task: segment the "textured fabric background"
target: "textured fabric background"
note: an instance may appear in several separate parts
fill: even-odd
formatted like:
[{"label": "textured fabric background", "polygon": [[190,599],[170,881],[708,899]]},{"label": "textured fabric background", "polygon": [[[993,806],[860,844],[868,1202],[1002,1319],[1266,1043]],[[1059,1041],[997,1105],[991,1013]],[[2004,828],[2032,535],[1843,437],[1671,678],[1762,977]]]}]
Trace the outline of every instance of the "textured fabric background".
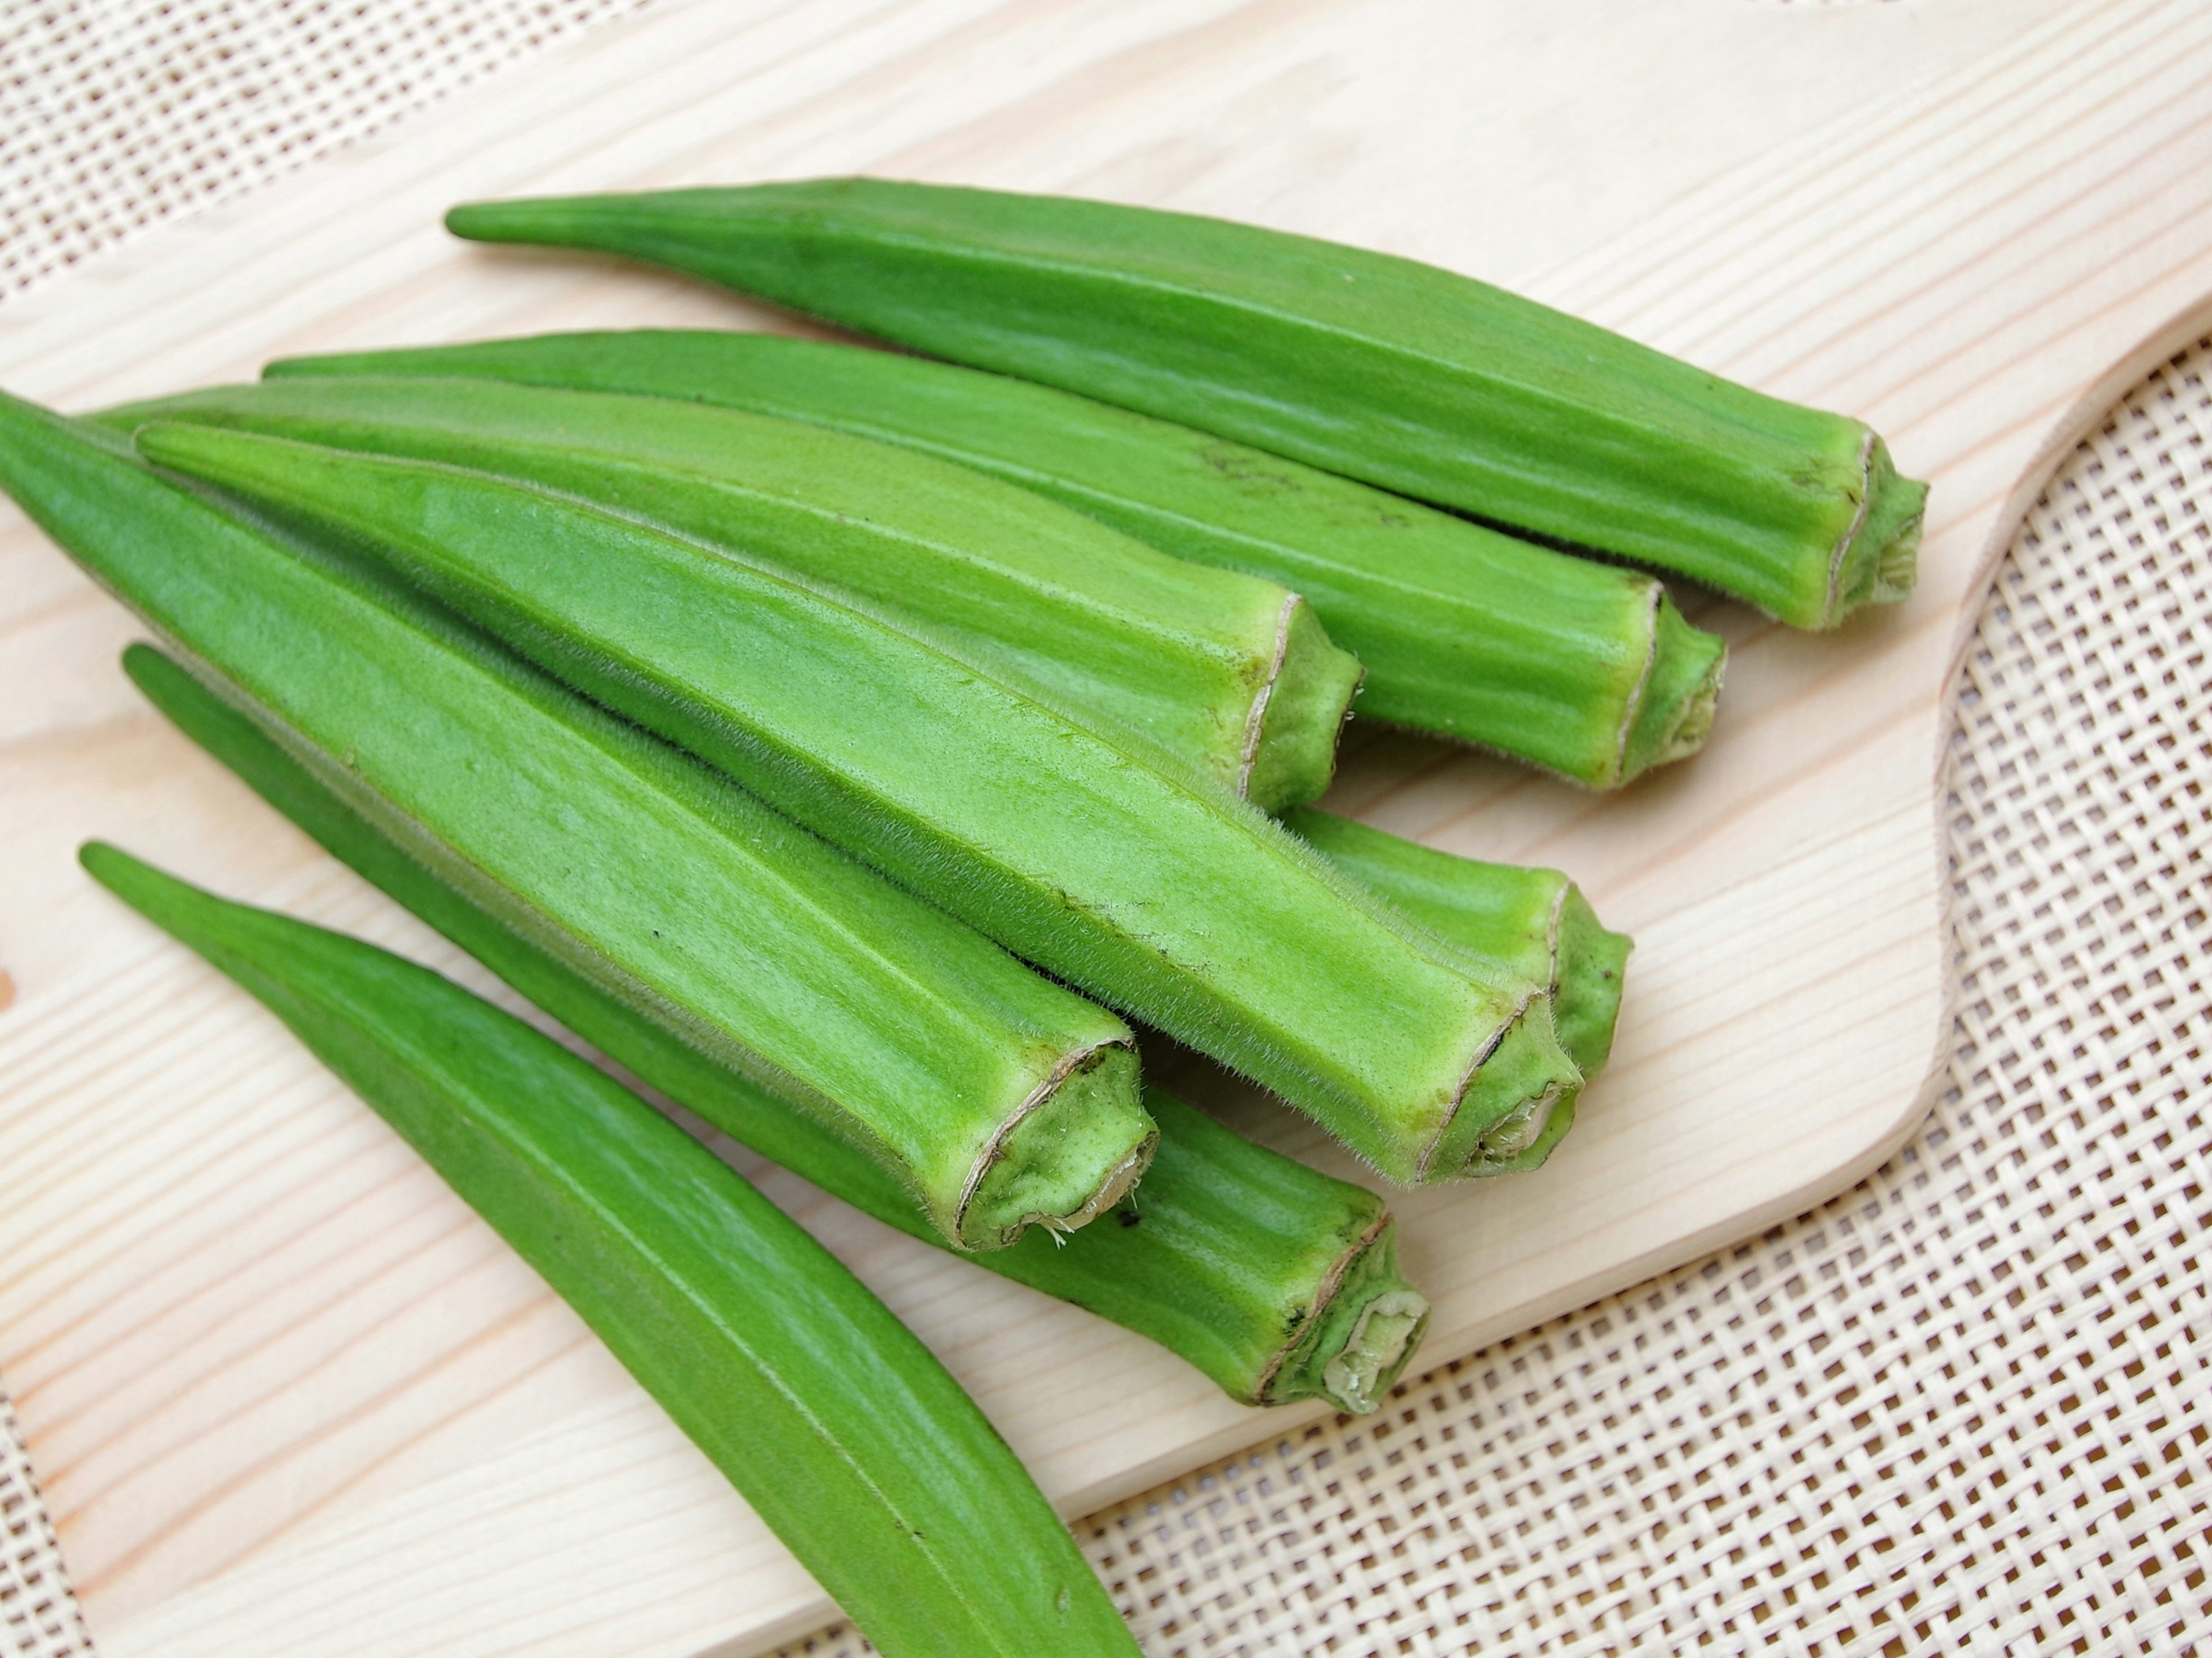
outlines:
[{"label": "textured fabric background", "polygon": [[379,128],[495,67],[589,24],[637,9],[641,0],[5,0],[0,6],[0,299],[164,217],[227,199]]},{"label": "textured fabric background", "polygon": [[[2204,817],[2212,343],[2153,374],[2078,452],[2035,507],[1984,610],[1948,760],[1959,1008],[1948,1094],[1914,1142],[1858,1188],[1784,1228],[1407,1384],[1379,1418],[1321,1425],[1214,1465],[1091,1519],[1085,1542],[1153,1655],[1603,1654],[1628,1650],[2175,1653],[2210,1639],[2205,1220]],[[0,295],[32,284],[150,222],[242,191],[565,32],[636,3],[55,3],[0,11]],[[0,1655],[89,1652],[10,1413],[0,1398]],[[830,1656],[864,1649],[835,1630],[789,1649]]]}]

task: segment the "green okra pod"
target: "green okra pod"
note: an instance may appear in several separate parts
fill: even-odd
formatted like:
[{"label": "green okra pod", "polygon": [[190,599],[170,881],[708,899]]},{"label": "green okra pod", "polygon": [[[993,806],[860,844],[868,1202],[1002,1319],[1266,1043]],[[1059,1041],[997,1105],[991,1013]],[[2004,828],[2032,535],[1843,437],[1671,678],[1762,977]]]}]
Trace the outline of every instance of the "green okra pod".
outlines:
[{"label": "green okra pod", "polygon": [[1864,423],[1767,398],[1600,328],[1477,281],[1409,260],[1224,221],[1109,203],[864,179],[470,204],[452,210],[447,226],[465,238],[595,248],[683,270],[941,357],[1042,381],[1238,440],[1528,533],[1678,573],[1743,598],[1796,627],[1828,628],[1863,604],[1900,599],[1911,586],[1925,487],[1896,473],[1882,440]]},{"label": "green okra pod", "polygon": [[1002,1247],[1029,1224],[1078,1226],[1115,1202],[1142,1171],[1155,1135],[1137,1097],[1136,1059],[1127,1026],[1104,1010],[1043,979],[949,915],[901,890],[679,752],[596,708],[382,574],[275,535],[155,473],[99,430],[0,398],[0,482],[64,550],[178,647],[216,687],[269,719],[271,735],[404,847],[612,995],[854,1141],[908,1190],[946,1240],[970,1248]]},{"label": "green okra pod", "polygon": [[[1161,1132],[1158,1147],[1141,1187],[1097,1223],[1070,1234],[1031,1233],[1006,1248],[969,1257],[977,1265],[1087,1309],[1167,1346],[1243,1402],[1263,1406],[1320,1396],[1344,1412],[1372,1411],[1404,1368],[1426,1322],[1427,1302],[1397,1273],[1395,1224],[1376,1197],[1247,1140],[1154,1088],[1145,1100]],[[256,722],[149,647],[131,646],[123,658],[127,674],[167,718],[332,853],[636,1076],[763,1155],[911,1236],[943,1246],[925,1211],[875,1161],[735,1072],[716,1064],[510,927],[410,856],[276,744]]]},{"label": "green okra pod", "polygon": [[[1285,823],[1346,872],[1382,895],[1451,945],[1548,985],[1558,1038],[1586,1079],[1597,1076],[1609,1059],[1632,939],[1604,927],[1575,883],[1559,871],[1490,863],[1442,852],[1334,814],[1301,808],[1285,816]],[[1528,1143],[1519,1154],[1502,1158],[1501,1172],[1540,1165],[1571,1126],[1577,1096],[1566,1096],[1540,1122],[1532,1122]]]},{"label": "green okra pod", "polygon": [[416,380],[231,386],[112,411],[104,420],[125,429],[151,416],[222,423],[325,444],[445,461],[528,480],[660,525],[896,614],[951,653],[1036,687],[1066,715],[1111,720],[1267,810],[1317,797],[1326,787],[1360,665],[1331,642],[1305,599],[1269,580],[1189,564],[1038,495],[936,459],[809,424],[662,399],[550,391],[505,384]]},{"label": "green okra pod", "polygon": [[1334,640],[1354,652],[1367,671],[1360,713],[1502,751],[1593,787],[1611,787],[1699,748],[1710,729],[1726,653],[1720,639],[1685,622],[1656,578],[1553,551],[1261,450],[1038,384],[898,354],[757,334],[679,330],[562,335],[276,361],[270,377],[458,376],[683,399],[805,421],[945,458],[1050,496],[1176,557],[1266,577],[1306,596]]},{"label": "green okra pod", "polygon": [[432,972],[356,939],[210,896],[96,842],[80,854],[94,878],[257,997],[371,1106],[564,1298],[748,1501],[882,1653],[945,1657],[1135,1655],[1139,1649],[1073,1540],[1003,1440],[941,1364],[847,1268],[737,1174],[650,1106],[545,1035]]},{"label": "green okra pod", "polygon": [[142,452],[284,516],[349,538],[597,700],[688,749],[802,823],[1031,961],[1272,1087],[1397,1181],[1449,1178],[1481,1167],[1494,1129],[1517,1141],[1528,1114],[1581,1083],[1553,1032],[1548,991],[1520,975],[1486,973],[1448,953],[1245,803],[1146,764],[1138,754],[880,618],[645,524],[536,487],[436,463],[369,455],[214,427],[155,422],[137,433]]}]

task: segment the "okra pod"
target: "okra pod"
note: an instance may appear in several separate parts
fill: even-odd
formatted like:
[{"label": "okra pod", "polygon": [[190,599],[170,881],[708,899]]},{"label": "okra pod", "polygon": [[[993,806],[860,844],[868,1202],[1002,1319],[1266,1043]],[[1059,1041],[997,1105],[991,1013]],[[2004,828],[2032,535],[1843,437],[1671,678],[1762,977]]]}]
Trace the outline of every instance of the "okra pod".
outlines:
[{"label": "okra pod", "polygon": [[685,270],[944,358],[1019,375],[1200,428],[1539,537],[1672,571],[1735,595],[1799,628],[1830,628],[1862,604],[1900,599],[1911,587],[1926,489],[1897,474],[1883,442],[1865,423],[1768,398],[1595,326],[1481,282],[1413,261],[1220,220],[1102,203],[859,178],[468,205],[453,210],[447,226],[465,238],[595,248]]},{"label": "okra pod", "polygon": [[1155,1136],[1137,1096],[1135,1051],[1119,1018],[1027,969],[951,916],[899,890],[683,754],[592,707],[380,574],[255,525],[112,447],[106,434],[0,398],[0,482],[69,553],[169,640],[216,688],[268,718],[272,736],[414,855],[617,999],[853,1140],[912,1192],[945,1239],[966,1248],[1000,1248],[1028,1224],[1078,1226],[1116,1200],[1141,1172]]},{"label": "okra pod", "polygon": [[[1159,1146],[1140,1187],[1097,1223],[1071,1234],[1026,1236],[1007,1248],[969,1257],[976,1265],[1091,1310],[1178,1353],[1243,1404],[1267,1405],[1318,1396],[1346,1412],[1372,1411],[1404,1368],[1426,1322],[1427,1302],[1397,1273],[1395,1223],[1376,1196],[1247,1140],[1153,1087],[1144,1099],[1160,1131]],[[773,1161],[908,1235],[944,1247],[926,1212],[871,1158],[729,1068],[715,1064],[440,879],[315,778],[250,719],[156,651],[141,644],[124,653],[126,673],[165,716],[334,855],[482,963],[520,993],[662,1093]]]},{"label": "okra pod", "polygon": [[641,331],[561,335],[276,361],[268,376],[462,376],[688,400],[804,421],[945,458],[1050,496],[1178,558],[1267,578],[1306,596],[1334,640],[1355,653],[1366,669],[1360,714],[1490,748],[1594,787],[1611,787],[1700,748],[1711,726],[1725,656],[1721,640],[1685,621],[1656,578],[1545,549],[1282,457],[1042,385],[894,353],[750,333]]},{"label": "okra pod", "polygon": [[543,1034],[430,971],[353,938],[209,895],[96,842],[80,853],[94,878],[258,998],[371,1107],[568,1303],[883,1653],[944,1657],[1135,1655],[1139,1649],[1070,1535],[1003,1440],[941,1364],[850,1272],[735,1172],[650,1106]]},{"label": "okra pod", "polygon": [[[1586,1080],[1597,1075],[1608,1061],[1632,939],[1604,927],[1577,885],[1561,872],[1476,860],[1439,851],[1336,815],[1302,808],[1285,815],[1285,823],[1346,872],[1378,892],[1451,945],[1549,986],[1557,1035]],[[1540,1165],[1571,1125],[1577,1096],[1565,1097],[1542,1122],[1531,1122],[1528,1143],[1518,1155],[1502,1155],[1496,1172],[1515,1171]]]},{"label": "okra pod", "polygon": [[1473,970],[1243,801],[1148,765],[1129,749],[877,616],[647,525],[525,483],[431,462],[368,455],[215,427],[155,422],[137,433],[143,453],[282,514],[348,538],[599,701],[688,749],[796,820],[1032,962],[1272,1087],[1396,1181],[1449,1178],[1482,1163],[1493,1129],[1516,1137],[1528,1115],[1581,1081],[1553,1033],[1548,992],[1524,977]]},{"label": "okra pod", "polygon": [[998,675],[1021,678],[1071,718],[1109,720],[1267,810],[1318,797],[1329,783],[1339,732],[1360,675],[1358,661],[1333,645],[1305,599],[1268,580],[1189,564],[1037,495],[929,456],[793,421],[656,398],[551,391],[502,384],[415,379],[229,386],[112,411],[102,419],[124,429],[156,416],[225,424],[334,446],[439,460],[526,479],[673,529],[738,556],[881,606],[925,629],[942,647]]}]

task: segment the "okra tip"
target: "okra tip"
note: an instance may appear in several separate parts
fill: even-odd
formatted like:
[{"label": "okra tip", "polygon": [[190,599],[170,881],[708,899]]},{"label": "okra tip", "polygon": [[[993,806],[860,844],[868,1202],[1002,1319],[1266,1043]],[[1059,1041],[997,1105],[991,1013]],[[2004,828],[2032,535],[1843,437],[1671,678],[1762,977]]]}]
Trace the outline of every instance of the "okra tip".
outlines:
[{"label": "okra tip", "polygon": [[84,842],[77,849],[79,865],[100,884],[129,902],[131,892],[155,888],[165,881],[159,873],[112,844],[96,840]]},{"label": "okra tip", "polygon": [[459,203],[448,210],[442,221],[447,232],[463,239],[483,241],[497,241],[523,239],[520,233],[525,227],[518,222],[514,210],[519,203],[485,202]]},{"label": "okra tip", "polygon": [[243,965],[230,957],[225,943],[287,923],[271,920],[264,913],[228,902],[139,859],[112,844],[96,840],[82,843],[77,854],[81,868],[112,895],[258,994],[250,962]]},{"label": "okra tip", "polygon": [[527,198],[459,203],[448,210],[442,222],[449,233],[459,238],[482,242],[538,244],[586,247],[595,246],[593,229],[602,228],[610,216],[610,208],[629,205],[621,198],[588,197]]}]

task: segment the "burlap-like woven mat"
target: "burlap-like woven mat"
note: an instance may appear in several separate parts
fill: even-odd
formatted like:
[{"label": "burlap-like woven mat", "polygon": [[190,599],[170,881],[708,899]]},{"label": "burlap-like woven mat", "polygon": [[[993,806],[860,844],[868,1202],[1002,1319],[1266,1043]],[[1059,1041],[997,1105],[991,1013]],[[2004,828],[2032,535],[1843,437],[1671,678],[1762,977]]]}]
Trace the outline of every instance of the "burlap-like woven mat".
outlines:
[{"label": "burlap-like woven mat", "polygon": [[12,1405],[0,1390],[0,1653],[9,1658],[70,1658],[93,1653],[92,1644],[68,1584],[52,1528],[40,1499]]},{"label": "burlap-like woven mat", "polygon": [[[2212,438],[2212,342],[2153,374],[2066,466],[2033,510],[1984,609],[1948,762],[1960,1013],[1949,1091],[1913,1144],[1856,1190],[1769,1235],[1421,1378],[1376,1418],[1304,1430],[1117,1506],[1080,1528],[1091,1554],[1152,1654],[1611,1653],[1638,1646],[1791,1653],[2179,1652],[2212,1637],[2208,1500],[2212,1370],[2201,1241],[2206,1208],[2203,851]],[[26,284],[158,216],[219,198],[359,134],[514,53],[636,0],[486,0],[455,26],[449,4],[209,3],[18,8],[0,31],[0,292]],[[43,1658],[89,1652],[5,1399],[0,1399],[0,1653]],[[101,108],[70,123],[14,120],[5,101],[32,84],[100,91]],[[835,1630],[787,1650],[842,1658],[864,1646]],[[250,49],[257,102],[240,110],[237,49]]]},{"label": "burlap-like woven mat", "polygon": [[589,24],[637,9],[645,0],[37,0],[0,4],[0,299],[161,219],[237,196],[313,158],[356,141],[492,69]]}]

